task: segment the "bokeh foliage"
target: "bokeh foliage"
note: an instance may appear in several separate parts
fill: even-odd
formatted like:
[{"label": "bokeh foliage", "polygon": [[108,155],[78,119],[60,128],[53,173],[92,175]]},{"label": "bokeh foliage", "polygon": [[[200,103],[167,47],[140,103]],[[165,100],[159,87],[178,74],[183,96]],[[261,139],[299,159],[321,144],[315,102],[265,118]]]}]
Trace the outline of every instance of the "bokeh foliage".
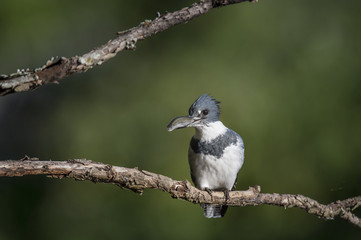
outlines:
[{"label": "bokeh foliage", "polygon": [[[263,192],[296,193],[303,194],[325,203],[360,194],[361,126],[361,5],[359,1],[264,0],[256,4],[245,3],[215,10],[187,24],[178,26],[138,43],[136,51],[123,52],[108,62],[83,74],[75,75],[61,81],[59,85],[48,85],[31,92],[9,95],[0,99],[0,160],[23,158],[25,154],[43,159],[63,160],[71,158],[83,158],[126,167],[136,167],[163,174],[179,180],[190,179],[187,158],[187,148],[193,130],[189,129],[168,133],[165,128],[169,120],[176,116],[186,114],[189,106],[200,94],[209,93],[222,102],[221,121],[242,135],[246,146],[246,160],[238,180],[238,189],[244,189],[251,185],[260,184]],[[342,220],[324,221],[295,208],[286,210],[270,206],[231,208],[224,219],[206,220],[198,206],[182,201],[170,199],[168,195],[159,191],[147,191],[141,196],[110,185],[68,180],[54,180],[43,177],[0,178],[0,239],[121,239],[128,238],[217,239],[224,237],[231,239],[262,239],[266,238],[291,239],[360,239],[360,230]],[[136,1],[2,0],[0,4],[0,73],[13,73],[18,68],[37,68],[52,56],[72,56],[82,54],[114,37],[116,32],[132,27],[145,20],[154,18],[157,12],[172,11],[188,5],[193,1]]]}]

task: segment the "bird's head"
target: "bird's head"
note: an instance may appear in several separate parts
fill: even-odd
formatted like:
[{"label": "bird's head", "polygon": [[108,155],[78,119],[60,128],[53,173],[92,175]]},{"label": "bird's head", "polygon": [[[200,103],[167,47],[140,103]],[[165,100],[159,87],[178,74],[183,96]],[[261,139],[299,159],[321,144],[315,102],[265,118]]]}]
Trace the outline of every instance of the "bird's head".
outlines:
[{"label": "bird's head", "polygon": [[218,101],[206,94],[203,94],[193,103],[189,109],[189,116],[182,116],[174,118],[168,125],[167,128],[168,131],[172,131],[176,129],[179,129],[187,127],[201,127],[205,126],[209,123],[218,121],[220,113],[219,101]]}]

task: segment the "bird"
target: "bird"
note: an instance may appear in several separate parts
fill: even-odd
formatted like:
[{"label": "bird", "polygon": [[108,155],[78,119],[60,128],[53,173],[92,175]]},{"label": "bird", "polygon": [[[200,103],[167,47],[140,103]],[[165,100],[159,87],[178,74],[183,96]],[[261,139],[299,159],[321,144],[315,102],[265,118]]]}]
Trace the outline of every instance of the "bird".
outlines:
[{"label": "bird", "polygon": [[[207,94],[203,94],[195,100],[193,104],[189,107],[188,115],[177,117],[170,121],[167,127],[168,132],[178,129],[189,127],[195,127],[195,133],[191,139],[188,151],[188,159],[190,170],[191,178],[194,184],[198,189],[207,191],[212,197],[212,191],[223,191],[227,202],[229,198],[229,192],[235,189],[238,173],[244,162],[244,143],[240,135],[228,128],[219,120],[220,114],[220,102]],[[224,216],[228,207],[227,205],[201,204],[206,218],[219,218]]]}]

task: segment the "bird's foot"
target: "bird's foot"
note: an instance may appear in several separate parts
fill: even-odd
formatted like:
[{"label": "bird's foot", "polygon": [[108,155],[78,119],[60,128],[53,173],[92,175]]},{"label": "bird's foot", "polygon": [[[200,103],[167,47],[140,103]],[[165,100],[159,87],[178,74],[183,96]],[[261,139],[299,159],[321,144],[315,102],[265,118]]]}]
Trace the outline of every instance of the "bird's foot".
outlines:
[{"label": "bird's foot", "polygon": [[230,198],[229,191],[230,190],[226,189],[223,191],[225,196],[225,200],[227,203]]},{"label": "bird's foot", "polygon": [[211,200],[213,200],[213,197],[212,192],[214,192],[210,189],[206,187],[204,190],[208,192],[207,193],[211,196]]}]

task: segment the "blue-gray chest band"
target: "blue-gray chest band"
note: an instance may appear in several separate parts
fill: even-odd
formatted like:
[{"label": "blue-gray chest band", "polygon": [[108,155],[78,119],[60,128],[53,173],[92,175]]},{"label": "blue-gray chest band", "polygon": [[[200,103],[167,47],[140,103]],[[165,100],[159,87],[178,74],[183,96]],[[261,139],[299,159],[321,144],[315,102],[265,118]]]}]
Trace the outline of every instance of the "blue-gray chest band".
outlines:
[{"label": "blue-gray chest band", "polygon": [[237,134],[231,130],[229,128],[225,133],[208,142],[206,141],[201,141],[197,139],[193,138],[191,139],[190,146],[195,153],[201,153],[207,155],[211,155],[216,157],[219,158],[223,155],[224,149],[232,144],[236,144],[237,142]]}]

